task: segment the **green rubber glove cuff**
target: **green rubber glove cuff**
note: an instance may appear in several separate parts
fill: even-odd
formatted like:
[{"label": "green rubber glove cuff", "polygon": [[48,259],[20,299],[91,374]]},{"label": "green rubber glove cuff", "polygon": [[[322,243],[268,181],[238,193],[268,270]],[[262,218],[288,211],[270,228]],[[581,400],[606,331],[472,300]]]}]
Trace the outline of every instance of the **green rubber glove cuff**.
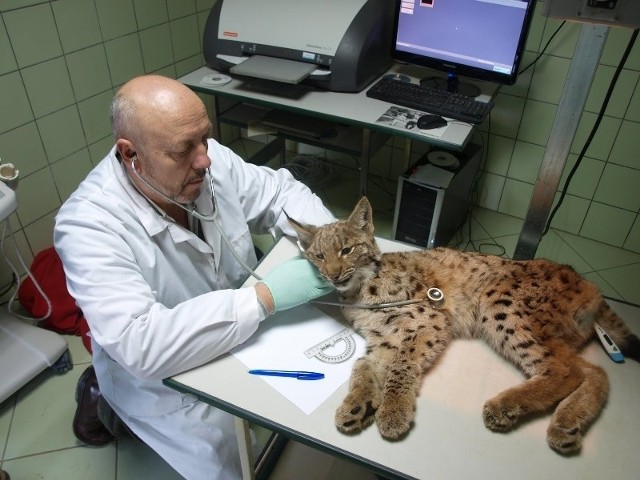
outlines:
[{"label": "green rubber glove cuff", "polygon": [[263,277],[262,281],[269,289],[274,301],[274,311],[276,312],[292,308],[324,295],[333,291],[334,287],[325,280],[314,265],[304,258],[297,258],[288,261],[276,267]]}]

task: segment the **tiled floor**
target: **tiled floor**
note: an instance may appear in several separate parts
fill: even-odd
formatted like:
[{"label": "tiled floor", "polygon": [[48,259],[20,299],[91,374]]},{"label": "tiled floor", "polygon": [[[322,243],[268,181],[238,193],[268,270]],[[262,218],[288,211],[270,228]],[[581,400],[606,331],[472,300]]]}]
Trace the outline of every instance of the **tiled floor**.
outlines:
[{"label": "tiled floor", "polygon": [[[3,468],[16,480],[104,480],[157,479],[168,480],[181,478],[149,448],[132,441],[125,440],[98,448],[84,445],[73,436],[71,425],[75,408],[74,393],[77,380],[91,360],[78,337],[68,337],[74,368],[61,376],[46,370],[0,406],[0,452]],[[640,293],[637,280],[640,276],[640,256],[575,237],[561,232],[551,231],[542,241],[539,251],[542,256],[573,265],[578,271],[601,285],[606,295],[640,305]],[[359,467],[296,444],[289,444],[271,478],[275,480],[303,479],[308,480],[375,480],[375,476]],[[459,247],[492,253],[512,255],[522,222],[515,218],[476,208],[470,221],[453,241]],[[338,217],[346,216],[357,201],[357,174],[343,172],[337,185],[317,191]],[[393,212],[395,187],[382,181],[369,184],[369,198],[373,204],[378,236],[390,237]],[[631,306],[627,310],[636,322],[640,318],[640,308]],[[270,239],[258,236],[257,241],[267,247]]]}]

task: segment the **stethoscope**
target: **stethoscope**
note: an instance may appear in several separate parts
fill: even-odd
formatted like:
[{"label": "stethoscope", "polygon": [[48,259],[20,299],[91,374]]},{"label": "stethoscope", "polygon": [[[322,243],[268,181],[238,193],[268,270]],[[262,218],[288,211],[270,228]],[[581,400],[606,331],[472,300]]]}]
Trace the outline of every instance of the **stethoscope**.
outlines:
[{"label": "stethoscope", "polygon": [[[145,184],[149,188],[169,202],[185,211],[190,215],[202,221],[211,222],[217,225],[217,221],[218,211],[213,182],[213,178],[209,167],[207,171],[209,179],[209,187],[211,191],[212,203],[212,211],[209,215],[204,215],[197,211],[195,204],[192,201],[191,206],[186,206],[174,200],[161,192],[139,174],[135,167],[135,163],[137,160],[137,155],[134,154],[131,158],[131,168],[137,178]],[[138,190],[155,208],[160,210],[161,215],[166,218],[168,217],[161,208],[146,195],[138,189]]]},{"label": "stethoscope", "polygon": [[367,309],[374,310],[422,303],[428,301],[433,308],[439,309],[443,307],[444,303],[444,295],[442,291],[435,287],[430,287],[427,292],[427,298],[415,299],[400,301],[381,303],[374,304],[354,303],[350,303],[335,301],[312,300],[311,303],[344,307],[350,308]]},{"label": "stethoscope", "polygon": [[[247,273],[259,281],[263,278],[253,270],[239,255],[220,227],[218,220],[218,211],[213,182],[213,176],[209,168],[206,169],[209,180],[209,187],[211,192],[212,204],[212,212],[206,215],[199,212],[193,202],[188,206],[177,202],[160,191],[138,173],[135,167],[135,163],[138,156],[134,154],[131,158],[131,168],[137,178],[155,193],[167,201],[185,211],[190,215],[195,218],[202,221],[213,223],[224,242],[230,250],[234,257]],[[176,221],[166,214],[162,208],[161,208],[143,192],[132,182],[137,191],[147,200],[162,217],[174,223]]]},{"label": "stethoscope", "polygon": [[[134,166],[138,156],[134,154],[131,158],[131,168],[137,178],[153,191],[164,199],[187,212],[190,215],[202,221],[211,222],[216,228],[224,242],[230,250],[235,258],[245,270],[248,273],[259,281],[263,278],[249,267],[244,260],[240,257],[223,232],[218,222],[218,211],[213,182],[213,177],[209,168],[207,168],[207,172],[209,179],[209,187],[211,191],[212,203],[213,208],[210,214],[205,215],[198,212],[194,202],[190,207],[177,202],[158,190],[139,174]],[[332,302],[317,300],[311,301],[314,303],[354,308],[375,309],[394,307],[423,302],[425,299],[416,299],[412,300],[374,304],[351,304],[340,302]],[[428,299],[433,306],[441,307],[444,302],[444,297],[441,291],[436,288],[430,288],[428,294]],[[162,217],[175,223],[175,221],[169,216],[154,202],[132,182],[134,186],[138,191],[156,210]],[[298,244],[301,250],[303,248]]]}]

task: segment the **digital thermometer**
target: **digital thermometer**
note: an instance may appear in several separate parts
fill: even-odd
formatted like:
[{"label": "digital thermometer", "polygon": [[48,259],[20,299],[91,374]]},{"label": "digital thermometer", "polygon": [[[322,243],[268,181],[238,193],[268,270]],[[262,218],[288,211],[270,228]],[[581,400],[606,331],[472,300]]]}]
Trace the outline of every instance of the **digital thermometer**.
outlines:
[{"label": "digital thermometer", "polygon": [[606,332],[598,323],[594,323],[594,327],[597,334],[607,353],[613,361],[619,363],[624,362],[624,357],[620,350],[613,340],[609,336]]}]

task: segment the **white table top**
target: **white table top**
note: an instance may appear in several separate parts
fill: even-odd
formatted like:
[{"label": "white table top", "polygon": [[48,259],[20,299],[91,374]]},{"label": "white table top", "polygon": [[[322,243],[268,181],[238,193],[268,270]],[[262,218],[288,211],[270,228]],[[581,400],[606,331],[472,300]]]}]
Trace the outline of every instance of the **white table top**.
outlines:
[{"label": "white table top", "polygon": [[[358,93],[341,93],[315,89],[307,93],[301,99],[294,99],[247,90],[242,88],[244,81],[240,78],[232,78],[231,82],[221,86],[209,86],[201,83],[205,77],[220,73],[207,67],[202,67],[177,79],[197,92],[238,99],[271,107],[276,109],[287,110],[336,121],[337,122],[406,137],[453,150],[461,151],[471,138],[473,126],[462,122],[452,121],[441,137],[430,137],[427,131],[421,133],[417,131],[376,122],[393,104],[366,97],[366,91],[369,87]],[[415,81],[424,74],[424,70],[417,71],[413,66],[394,65],[388,72],[408,74]],[[486,100],[490,98],[490,93],[484,94],[480,98]]]},{"label": "white table top", "polygon": [[[403,441],[391,442],[382,439],[374,424],[361,434],[350,436],[339,433],[334,424],[334,412],[348,391],[346,383],[309,416],[305,414],[259,377],[247,374],[245,366],[236,357],[229,355],[168,380],[167,384],[181,391],[191,393],[206,402],[311,446],[354,460],[392,478],[443,480],[487,478],[492,480],[591,479],[614,478],[618,480],[636,480],[640,471],[640,456],[637,451],[640,438],[640,365],[630,359],[619,365],[611,361],[599,344],[592,343],[584,351],[584,357],[606,369],[609,376],[611,389],[607,406],[585,437],[581,454],[563,458],[547,446],[546,435],[550,414],[533,418],[509,433],[494,433],[484,427],[481,413],[484,402],[501,391],[525,380],[520,372],[478,340],[456,340],[450,347],[440,362],[426,377],[418,399],[415,425]],[[264,272],[283,259],[296,253],[296,247],[288,240],[281,240],[260,265],[259,272]],[[634,309],[625,310],[625,305],[611,302],[635,332],[640,334],[640,319]],[[382,250],[400,250],[408,247],[397,242],[381,241]]]}]

